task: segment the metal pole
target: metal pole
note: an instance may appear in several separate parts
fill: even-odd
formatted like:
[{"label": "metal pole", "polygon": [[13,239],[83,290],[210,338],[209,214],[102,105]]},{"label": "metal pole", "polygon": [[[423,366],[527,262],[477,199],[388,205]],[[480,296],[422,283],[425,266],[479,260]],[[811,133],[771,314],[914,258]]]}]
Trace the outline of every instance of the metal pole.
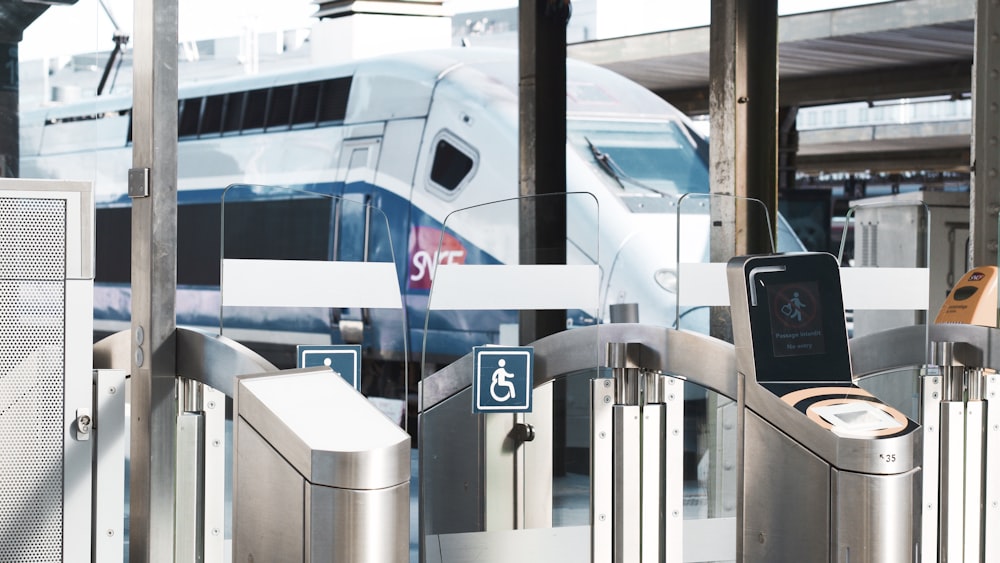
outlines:
[{"label": "metal pole", "polygon": [[[520,264],[566,264],[566,197],[566,177],[566,28],[570,14],[570,0],[519,0],[519,194],[526,197],[521,203],[519,212]],[[523,345],[566,329],[566,310],[542,311],[522,311],[519,316],[519,340]],[[565,473],[565,424],[565,384],[561,382],[553,389],[553,471],[557,476]],[[547,197],[529,197],[544,194],[554,194]]]},{"label": "metal pole", "polygon": [[[777,214],[777,114],[778,84],[777,61],[777,0],[711,0],[709,109],[710,113],[710,188],[713,195],[755,198],[763,201],[773,221]],[[774,225],[766,226],[759,206],[748,207],[746,202],[726,197],[712,197],[710,256],[712,262],[724,262],[737,255],[769,252],[771,248],[768,239],[774,232]],[[733,342],[733,333],[729,308],[712,307],[710,321],[711,336]],[[742,490],[743,447],[739,443],[737,487]],[[742,529],[745,507],[737,500],[736,513],[738,529]],[[742,398],[738,402],[737,430],[742,435]],[[743,534],[737,535],[737,554],[743,554]],[[716,468],[721,461],[716,455],[711,465]],[[709,428],[716,427],[715,420],[709,419]],[[709,408],[711,418],[718,411],[714,408]],[[718,490],[720,483],[711,483]]]},{"label": "metal pole", "polygon": [[[569,2],[565,0],[519,0],[519,113],[520,157],[519,162],[520,196],[529,196],[522,204],[520,210],[521,264],[566,264],[566,217],[565,198],[556,196],[534,198],[530,196],[566,193],[566,27],[569,15]],[[521,313],[520,342],[528,343],[565,329],[565,311],[525,311]]]},{"label": "metal pole", "polygon": [[132,360],[130,518],[130,559],[133,563],[150,562],[173,562],[175,550],[176,434],[177,401],[176,390],[175,292],[176,288],[177,70],[177,0],[136,0],[135,7],[133,134],[133,168],[129,172],[129,194],[132,199]]},{"label": "metal pole", "polygon": [[[712,193],[763,200],[773,222],[777,209],[777,0],[713,0],[710,36],[710,121],[711,137],[710,183]],[[713,197],[712,261],[725,260],[734,255],[768,252],[775,227],[764,223],[764,217],[758,206],[747,208],[741,203]]]},{"label": "metal pole", "polygon": [[995,30],[1000,29],[1000,6],[989,0],[977,0],[973,82],[973,119],[970,224],[970,260],[973,267],[997,264],[998,238],[998,212],[1000,208],[1000,140],[1000,56],[1000,41]]}]

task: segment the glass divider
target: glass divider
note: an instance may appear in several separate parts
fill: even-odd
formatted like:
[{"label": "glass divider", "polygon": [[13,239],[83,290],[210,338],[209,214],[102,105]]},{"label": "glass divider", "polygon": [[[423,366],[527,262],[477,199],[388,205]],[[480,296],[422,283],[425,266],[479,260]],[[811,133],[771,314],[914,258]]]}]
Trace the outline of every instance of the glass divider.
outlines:
[{"label": "glass divider", "polygon": [[224,189],[220,206],[219,332],[277,360],[271,362],[283,368],[326,365],[350,381],[382,411],[408,429],[409,345],[399,281],[405,269],[397,262],[389,222],[382,211],[362,201],[296,187],[237,184]]}]

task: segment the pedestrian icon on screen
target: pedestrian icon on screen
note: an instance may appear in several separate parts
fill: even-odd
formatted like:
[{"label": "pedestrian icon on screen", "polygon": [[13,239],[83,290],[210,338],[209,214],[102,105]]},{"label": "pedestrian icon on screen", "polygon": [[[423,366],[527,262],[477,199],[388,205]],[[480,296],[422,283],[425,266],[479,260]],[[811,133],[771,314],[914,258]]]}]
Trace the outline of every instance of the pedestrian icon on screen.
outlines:
[{"label": "pedestrian icon on screen", "polygon": [[781,312],[788,318],[797,322],[802,322],[803,318],[802,311],[806,306],[799,298],[799,292],[796,291],[786,304],[781,308]]},{"label": "pedestrian icon on screen", "polygon": [[[509,379],[515,376],[505,369],[506,361],[501,358],[498,363],[499,367],[493,372],[490,388],[490,393],[493,399],[499,402],[505,402],[516,397],[515,386]],[[503,388],[507,391],[501,396],[498,392],[498,388]]]}]

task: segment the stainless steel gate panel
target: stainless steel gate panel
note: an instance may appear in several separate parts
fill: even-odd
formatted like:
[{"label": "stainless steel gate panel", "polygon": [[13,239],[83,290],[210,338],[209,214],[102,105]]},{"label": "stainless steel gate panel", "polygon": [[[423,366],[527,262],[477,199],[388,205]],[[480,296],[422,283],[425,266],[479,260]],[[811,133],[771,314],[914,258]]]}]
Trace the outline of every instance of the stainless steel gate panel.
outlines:
[{"label": "stainless steel gate panel", "polygon": [[239,542],[234,542],[234,561],[282,561],[290,563],[304,561],[304,543],[301,534],[304,528],[305,500],[305,479],[299,474],[255,431],[244,421],[238,419],[239,446],[235,462],[236,466],[252,466],[256,469],[254,475],[262,478],[248,478],[248,473],[237,472],[233,482],[234,506],[257,507],[248,511],[248,517],[240,519],[241,537]]},{"label": "stainless steel gate panel", "polygon": [[[838,563],[878,563],[890,561],[912,561],[915,542],[914,532],[919,524],[912,519],[898,519],[898,515],[903,514],[919,519],[920,496],[916,494],[919,469],[897,475],[872,475],[832,469],[831,487],[833,502],[832,513],[835,536],[831,537],[832,561]],[[878,508],[863,515],[856,513],[856,508],[867,503]]]},{"label": "stainless steel gate panel", "polygon": [[[640,343],[642,369],[681,377],[665,378],[666,432],[668,476],[656,471],[660,490],[667,490],[669,509],[662,519],[687,517],[681,470],[685,436],[682,401],[689,386],[685,378],[697,379],[699,385],[732,399],[737,391],[732,345],[698,334],[639,324],[613,324],[578,328],[547,337],[533,343],[535,355],[535,388],[544,390],[556,380],[566,381],[568,389],[587,389],[571,383],[578,378],[592,380],[603,372],[595,364],[603,363],[608,342]],[[483,450],[482,418],[471,413],[472,360],[467,356],[421,381],[421,524],[425,561],[433,561],[440,550],[433,548],[460,537],[475,543],[495,536],[484,520],[491,503],[508,501],[487,495],[482,477],[488,473]],[[650,546],[647,553],[665,549],[679,555],[684,544],[684,555],[703,553],[719,554],[720,549],[696,549],[707,542],[733,550],[736,535],[731,518],[718,527],[715,519],[692,535],[685,524],[670,528],[670,546]],[[613,514],[610,488],[596,489],[598,481],[610,486],[613,464],[609,455],[607,466],[591,466],[590,484],[594,504],[604,506],[605,520],[595,515],[594,529],[604,527],[610,540]],[[614,388],[611,379],[598,379],[594,397],[604,406],[603,389],[610,391],[604,441],[610,449],[612,439],[611,408]],[[566,522],[554,501],[555,493],[547,492],[531,498],[553,501],[551,509],[528,509],[552,517],[555,525],[579,524],[587,520]],[[539,482],[552,482],[550,468],[542,471],[524,470],[525,485],[536,489]],[[592,435],[590,447],[596,451],[603,446],[598,431]],[[542,456],[552,451],[550,444],[539,450],[537,440],[528,444]],[[611,555],[609,545],[596,549]],[[659,503],[646,507],[659,509]],[[579,511],[586,513],[586,502]],[[730,439],[735,431],[725,433]]]},{"label": "stainless steel gate panel", "polygon": [[422,416],[420,421],[422,436],[435,436],[434,440],[423,440],[418,449],[421,470],[420,501],[422,536],[479,531],[485,529],[485,508],[482,498],[482,469],[480,455],[455,455],[456,452],[474,453],[478,451],[481,431],[480,425],[471,414],[472,388],[466,388],[453,400],[444,402],[436,406],[433,416]]},{"label": "stainless steel gate panel", "polygon": [[751,411],[745,413],[744,440],[744,473],[743,508],[754,517],[745,519],[746,527],[743,531],[743,552],[745,561],[765,563],[801,561],[808,562],[830,561],[830,466]]},{"label": "stainless steel gate panel", "polygon": [[240,377],[235,398],[234,476],[233,535],[234,561],[328,561],[332,563],[402,563],[408,560],[410,437],[344,380],[327,368],[319,367]]}]

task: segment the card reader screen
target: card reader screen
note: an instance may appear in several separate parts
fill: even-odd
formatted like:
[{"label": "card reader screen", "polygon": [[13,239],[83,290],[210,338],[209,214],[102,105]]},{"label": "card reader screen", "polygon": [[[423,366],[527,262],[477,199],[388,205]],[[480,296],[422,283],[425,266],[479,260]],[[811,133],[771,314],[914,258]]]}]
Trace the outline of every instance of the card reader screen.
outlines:
[{"label": "card reader screen", "polygon": [[821,354],[825,352],[821,303],[819,297],[819,285],[817,281],[797,282],[771,285],[767,287],[772,334],[773,352],[776,357],[799,356]]}]

